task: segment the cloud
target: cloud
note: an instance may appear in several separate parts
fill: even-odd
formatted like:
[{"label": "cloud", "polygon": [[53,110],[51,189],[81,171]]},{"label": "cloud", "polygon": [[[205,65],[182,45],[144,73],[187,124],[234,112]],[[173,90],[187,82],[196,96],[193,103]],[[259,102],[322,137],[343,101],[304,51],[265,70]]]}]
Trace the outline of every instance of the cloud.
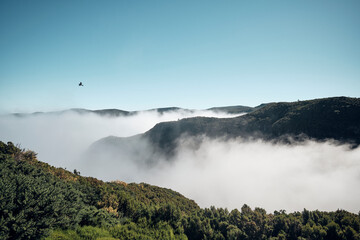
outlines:
[{"label": "cloud", "polygon": [[[116,148],[97,148],[98,154],[94,153],[93,158],[86,158],[86,162],[92,163],[85,169],[92,175],[109,181],[117,179],[129,182],[145,182],[175,190],[194,200],[202,207],[207,207],[214,205],[218,207],[239,208],[245,203],[253,207],[261,207],[271,212],[285,208],[288,212],[301,211],[305,208],[312,210],[334,211],[338,209],[343,209],[357,213],[360,209],[359,205],[360,199],[360,148],[352,149],[347,145],[338,145],[331,141],[323,142],[308,141],[301,143],[289,145],[279,143],[275,144],[258,140],[246,141],[242,139],[225,140],[221,139],[210,139],[205,137],[201,139],[185,138],[181,140],[177,150],[177,154],[170,159],[165,159],[160,155],[154,154],[145,139],[134,138],[124,144],[120,138]],[[157,164],[149,166],[140,160],[152,161],[157,160]]]},{"label": "cloud", "polygon": [[341,208],[354,212],[359,212],[360,192],[360,149],[350,150],[346,145],[338,146],[330,142],[320,143],[309,141],[304,144],[295,145],[273,144],[260,141],[253,141],[247,142],[240,139],[228,141],[209,139],[205,139],[197,150],[193,150],[186,145],[180,147],[173,165],[166,166],[155,174],[148,175],[146,180],[165,187],[173,188],[189,197],[194,199],[203,207],[214,205],[220,207],[239,208],[245,203],[255,207],[262,207],[269,211],[284,209],[288,211],[300,211],[304,208],[332,211]]},{"label": "cloud", "polygon": [[[132,138],[123,149],[109,147],[91,155],[83,154],[93,142],[110,135],[124,137],[132,136],[147,131],[159,122],[174,120],[195,116],[230,117],[230,115],[216,113],[208,111],[196,111],[192,113],[181,111],[168,112],[162,115],[154,111],[149,112],[141,112],[133,116],[115,118],[103,117],[93,114],[82,114],[70,113],[59,115],[38,115],[21,118],[10,116],[0,116],[1,141],[11,141],[39,153],[39,160],[60,167],[65,167],[70,170],[76,168],[83,175],[93,176],[107,181],[116,180],[131,182],[144,182],[173,189],[194,200],[202,207],[213,205],[218,207],[239,208],[245,203],[253,207],[261,207],[269,211],[284,209],[288,211],[300,211],[304,208],[332,211],[339,208],[358,213],[360,208],[360,148],[350,150],[347,145],[336,145],[330,141],[321,143],[310,141],[300,144],[291,145],[277,144],[260,141],[245,141],[241,139],[223,140],[225,139],[191,138],[181,139],[175,156],[169,161],[153,153],[147,142],[137,137]],[[141,160],[149,158],[158,163],[150,166]]]},{"label": "cloud", "polygon": [[101,116],[91,113],[83,114],[79,114],[75,112],[66,112],[62,114],[51,114],[29,115],[25,117],[18,117],[10,115],[6,115],[0,116],[0,140],[5,142],[10,141],[23,147],[37,152],[39,160],[46,162],[55,166],[71,169],[78,167],[78,160],[86,149],[94,142],[100,139],[111,135],[122,137],[126,137],[145,132],[153,127],[156,123],[167,121],[175,121],[179,119],[196,116],[221,117],[231,117],[240,115],[231,115],[223,113],[218,113],[210,111],[184,111],[186,110],[171,111],[161,114],[155,111],[144,111],[128,117],[111,117]]}]

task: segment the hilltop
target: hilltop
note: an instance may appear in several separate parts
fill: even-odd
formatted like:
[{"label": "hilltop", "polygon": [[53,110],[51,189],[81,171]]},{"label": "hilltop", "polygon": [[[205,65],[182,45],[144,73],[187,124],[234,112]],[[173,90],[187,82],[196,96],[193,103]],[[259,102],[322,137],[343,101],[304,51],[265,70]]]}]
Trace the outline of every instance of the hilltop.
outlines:
[{"label": "hilltop", "polygon": [[172,155],[176,149],[178,141],[183,137],[194,137],[225,138],[260,139],[267,141],[280,141],[284,143],[294,143],[308,139],[319,141],[331,140],[341,143],[351,144],[354,148],[360,144],[360,98],[334,97],[332,98],[327,98],[293,102],[283,102],[264,104],[257,108],[252,109],[250,113],[242,116],[231,118],[216,118],[198,117],[182,119],[178,121],[165,122],[159,123],[151,129],[143,134],[128,138],[117,138],[113,136],[102,139],[93,144],[90,149],[110,148],[114,151],[120,151],[123,153],[127,151],[134,152],[139,152],[139,149],[134,149],[130,143],[138,140],[142,140],[147,143],[146,149],[153,149],[146,152],[153,152],[162,155]]},{"label": "hilltop", "polygon": [[160,123],[143,135],[146,138],[158,149],[164,150],[171,153],[176,143],[177,139],[184,135],[189,136],[195,136],[204,135],[212,138],[219,137],[226,137],[259,138],[268,141],[286,140],[290,137],[299,140],[309,138],[320,140],[332,139],[340,142],[360,145],[360,98],[335,97],[335,98],[318,99],[305,101],[271,103],[248,114],[238,117],[225,119],[209,118],[201,117],[184,119],[179,121],[172,122]]}]

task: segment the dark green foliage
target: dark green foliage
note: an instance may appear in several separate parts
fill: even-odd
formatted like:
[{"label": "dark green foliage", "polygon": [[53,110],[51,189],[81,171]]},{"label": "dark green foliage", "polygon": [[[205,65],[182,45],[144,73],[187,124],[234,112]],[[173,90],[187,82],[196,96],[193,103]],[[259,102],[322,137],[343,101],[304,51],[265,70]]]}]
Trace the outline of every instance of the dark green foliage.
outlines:
[{"label": "dark green foliage", "polygon": [[0,161],[0,197],[1,235],[4,237],[11,237],[19,239],[28,239],[37,238],[41,236],[46,232],[48,228],[55,227],[67,228],[74,224],[77,214],[81,208],[80,201],[81,193],[77,191],[71,186],[58,181],[51,175],[43,172],[35,167],[30,165],[23,161],[15,161],[2,155]]},{"label": "dark green foliage", "polygon": [[145,184],[127,184],[121,181],[106,183],[93,178],[86,178],[59,168],[55,168],[36,160],[36,154],[31,151],[25,151],[18,148],[11,143],[5,144],[0,141],[0,239],[56,239],[60,240],[73,239],[77,240],[90,239],[143,239],[147,240],[164,239],[184,240],[211,239],[223,240],[242,239],[246,240],[269,239],[316,239],[323,240],[330,239],[359,240],[360,216],[341,210],[334,212],[309,211],[305,209],[301,212],[287,214],[284,210],[276,211],[272,214],[268,214],[264,209],[258,208],[252,209],[245,204],[240,210],[235,209],[230,212],[226,209],[213,207],[201,209],[192,201],[171,190]]},{"label": "dark green foliage", "polygon": [[[135,224],[130,221],[147,222],[146,226],[153,232],[154,239],[158,236],[173,235],[175,240],[183,235],[183,230],[179,226],[180,216],[188,213],[199,208],[194,201],[186,199],[178,193],[171,190],[145,184],[128,184],[121,182],[105,183],[96,179],[81,177],[78,171],[72,173],[60,168],[56,168],[36,160],[36,154],[31,151],[25,151],[18,148],[11,143],[5,144],[0,141],[0,239],[37,239],[48,234],[50,229],[78,229],[74,232],[61,233],[62,230],[58,230],[52,233],[59,236],[54,238],[62,239],[61,235],[75,235],[81,239],[89,239],[80,232],[80,226],[91,226],[100,228],[100,232],[122,223]],[[160,231],[160,224],[165,224],[166,231]],[[95,231],[95,228],[88,228]]]}]

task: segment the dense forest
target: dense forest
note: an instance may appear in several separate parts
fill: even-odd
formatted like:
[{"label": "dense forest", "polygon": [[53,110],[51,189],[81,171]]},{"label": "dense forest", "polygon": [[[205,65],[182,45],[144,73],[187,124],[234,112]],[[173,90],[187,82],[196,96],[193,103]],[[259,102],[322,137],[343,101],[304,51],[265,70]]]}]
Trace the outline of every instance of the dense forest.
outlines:
[{"label": "dense forest", "polygon": [[333,212],[311,211],[305,209],[301,212],[287,213],[283,210],[268,213],[262,208],[253,209],[244,204],[240,210],[236,209],[231,210],[213,207],[202,209],[193,201],[172,190],[158,187],[143,183],[137,184],[133,183],[129,184],[119,181],[105,182],[89,177],[83,177],[79,171],[75,170],[71,172],[61,168],[56,168],[37,160],[36,155],[33,151],[21,149],[10,142],[6,144],[0,141],[0,239],[135,239],[288,239],[360,239],[360,215],[341,210]]}]

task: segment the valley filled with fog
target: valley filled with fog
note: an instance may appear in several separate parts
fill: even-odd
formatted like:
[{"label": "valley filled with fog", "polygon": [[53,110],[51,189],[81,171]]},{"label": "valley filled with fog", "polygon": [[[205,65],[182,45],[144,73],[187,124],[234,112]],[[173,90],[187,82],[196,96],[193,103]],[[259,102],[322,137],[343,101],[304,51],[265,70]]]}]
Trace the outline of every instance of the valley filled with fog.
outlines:
[{"label": "valley filled with fog", "polygon": [[[279,143],[271,143],[258,140],[246,141],[240,138],[235,139],[183,138],[179,140],[175,154],[169,159],[151,152],[146,141],[134,139],[129,143],[136,153],[128,152],[110,152],[106,149],[100,153],[89,151],[89,147],[99,139],[110,136],[127,137],[146,132],[159,122],[172,121],[195,116],[220,117],[231,117],[240,116],[210,111],[188,111],[178,110],[161,114],[156,111],[143,111],[131,116],[121,117],[111,117],[101,116],[91,113],[84,114],[72,113],[31,115],[20,117],[9,115],[0,117],[1,141],[10,141],[23,147],[38,152],[38,160],[72,171],[76,169],[84,176],[92,176],[106,181],[119,180],[127,182],[143,182],[173,189],[194,200],[202,207],[213,205],[218,207],[239,208],[245,203],[253,207],[261,207],[269,211],[284,209],[288,211],[300,211],[304,208],[332,211],[339,208],[354,212],[360,211],[360,148],[351,149],[346,145],[338,145],[331,141],[321,143],[309,140],[298,144],[287,145]],[[150,157],[154,161],[151,165],[141,162],[142,157]]]}]

